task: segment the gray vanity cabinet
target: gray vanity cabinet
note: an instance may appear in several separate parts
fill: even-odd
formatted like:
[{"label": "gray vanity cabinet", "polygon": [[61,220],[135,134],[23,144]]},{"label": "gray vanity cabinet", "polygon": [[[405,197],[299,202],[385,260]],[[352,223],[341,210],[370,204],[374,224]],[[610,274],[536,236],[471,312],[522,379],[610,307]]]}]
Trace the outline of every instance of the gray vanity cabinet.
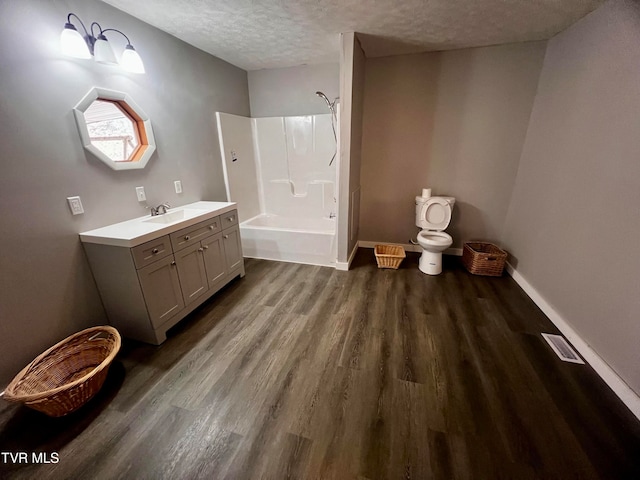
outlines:
[{"label": "gray vanity cabinet", "polygon": [[120,331],[123,336],[159,345],[167,338],[165,332],[235,277],[245,275],[236,209],[132,247],[87,243],[83,244],[110,323]]},{"label": "gray vanity cabinet", "polygon": [[203,250],[203,257],[207,276],[208,286],[213,287],[225,277],[226,272],[235,270],[235,268],[227,268],[225,261],[225,253],[223,243],[223,234],[219,233],[204,240],[201,243]]},{"label": "gray vanity cabinet", "polygon": [[226,273],[238,268],[239,264],[234,264],[232,268],[228,268],[225,262],[225,254],[222,240],[223,234],[219,233],[174,253],[185,305],[189,304],[198,299],[198,297],[224,279]]},{"label": "gray vanity cabinet", "polygon": [[175,261],[177,265],[177,269],[185,305],[189,305],[209,289],[206,271],[202,253],[203,249],[199,243],[197,243],[175,253]]},{"label": "gray vanity cabinet", "polygon": [[227,270],[231,271],[239,267],[243,262],[240,234],[238,227],[225,230],[223,236],[224,251]]},{"label": "gray vanity cabinet", "polygon": [[160,326],[168,319],[180,311],[185,305],[177,268],[173,255],[154,262],[138,271],[138,277],[149,315],[151,323],[155,326]]},{"label": "gray vanity cabinet", "polygon": [[221,215],[220,219],[223,231],[223,242],[226,267],[227,271],[231,271],[243,265],[242,249],[238,222],[237,211],[234,210],[225,214]]}]

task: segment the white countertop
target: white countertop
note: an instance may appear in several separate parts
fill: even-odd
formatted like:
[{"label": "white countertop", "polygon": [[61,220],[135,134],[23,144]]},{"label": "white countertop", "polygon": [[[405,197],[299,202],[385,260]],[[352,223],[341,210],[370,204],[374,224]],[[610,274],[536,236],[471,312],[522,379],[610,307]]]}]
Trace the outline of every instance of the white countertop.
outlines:
[{"label": "white countertop", "polygon": [[[133,247],[211,218],[228,212],[237,208],[237,204],[233,202],[218,202],[201,201],[171,209],[165,214],[152,217],[148,215],[80,233],[81,242],[126,247]],[[165,220],[169,221],[174,216],[179,218],[168,223],[157,223]]]}]

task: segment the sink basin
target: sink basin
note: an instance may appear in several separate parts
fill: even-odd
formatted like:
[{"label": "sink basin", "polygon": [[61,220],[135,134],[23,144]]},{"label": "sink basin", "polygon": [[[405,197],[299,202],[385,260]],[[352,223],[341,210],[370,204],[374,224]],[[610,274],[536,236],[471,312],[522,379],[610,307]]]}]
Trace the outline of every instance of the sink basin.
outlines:
[{"label": "sink basin", "polygon": [[183,209],[177,210],[170,211],[166,213],[151,217],[142,221],[146,223],[166,224],[170,224],[191,218],[196,217],[206,212],[205,210],[195,209]]},{"label": "sink basin", "polygon": [[93,243],[101,245],[107,245],[132,248],[165,235],[173,233],[181,229],[194,225],[199,222],[230,212],[236,208],[236,204],[232,202],[199,201],[190,204],[180,205],[170,209],[164,214],[153,216],[148,215],[130,219],[125,221],[80,233],[80,238],[83,243]]}]

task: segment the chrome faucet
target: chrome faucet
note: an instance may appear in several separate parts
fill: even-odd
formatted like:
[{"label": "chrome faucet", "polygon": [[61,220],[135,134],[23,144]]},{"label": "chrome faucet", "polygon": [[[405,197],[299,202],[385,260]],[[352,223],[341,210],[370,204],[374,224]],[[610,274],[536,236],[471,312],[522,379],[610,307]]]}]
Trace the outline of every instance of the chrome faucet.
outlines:
[{"label": "chrome faucet", "polygon": [[164,214],[171,208],[170,204],[169,204],[165,202],[161,204],[156,207],[146,207],[150,209],[151,215],[152,216],[157,216],[163,214]]}]

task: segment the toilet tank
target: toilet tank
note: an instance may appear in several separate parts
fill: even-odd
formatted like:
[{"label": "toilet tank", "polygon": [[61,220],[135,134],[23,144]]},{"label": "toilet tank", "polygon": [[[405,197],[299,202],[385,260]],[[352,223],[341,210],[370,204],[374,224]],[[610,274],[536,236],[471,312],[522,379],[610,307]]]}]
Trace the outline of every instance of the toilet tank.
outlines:
[{"label": "toilet tank", "polygon": [[439,198],[442,198],[448,201],[448,203],[451,205],[452,209],[455,203],[455,197],[443,196]]},{"label": "toilet tank", "polygon": [[420,196],[416,196],[415,199],[415,225],[419,227],[420,227],[421,223],[420,215],[421,215],[422,206],[425,204],[428,199]]}]

